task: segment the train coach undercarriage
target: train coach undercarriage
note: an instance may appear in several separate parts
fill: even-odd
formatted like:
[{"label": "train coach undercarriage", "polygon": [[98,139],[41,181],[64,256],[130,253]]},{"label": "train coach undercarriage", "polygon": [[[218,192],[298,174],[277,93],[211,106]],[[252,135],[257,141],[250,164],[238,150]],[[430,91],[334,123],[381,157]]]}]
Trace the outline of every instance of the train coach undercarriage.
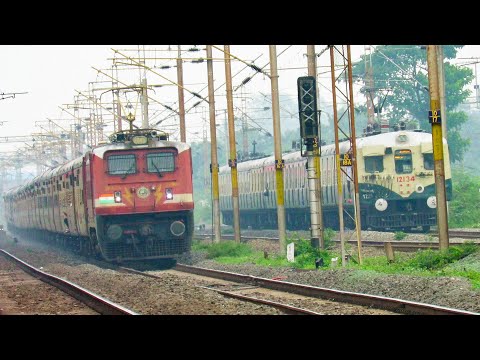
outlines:
[{"label": "train coach undercarriage", "polygon": [[63,247],[76,253],[86,256],[97,256],[109,261],[119,262],[129,260],[159,259],[171,258],[177,255],[190,251],[194,227],[193,220],[193,211],[182,211],[173,213],[168,213],[102,216],[97,216],[97,232],[93,227],[90,232],[90,237],[73,235],[68,233],[56,233],[44,230],[26,229],[21,229],[9,224],[8,230],[25,238]]},{"label": "train coach undercarriage", "polygon": [[[424,232],[429,231],[431,226],[436,226],[436,209],[428,208],[419,204],[408,209],[404,208],[405,202],[398,206],[395,201],[391,201],[389,210],[384,212],[377,211],[373,206],[361,206],[361,224],[362,230],[388,231],[405,231],[416,230],[421,227]],[[260,210],[240,210],[240,226],[245,229],[249,228],[256,229],[277,229],[277,213],[276,209],[264,209]],[[310,226],[310,213],[309,208],[295,208],[297,209],[285,208],[286,220],[286,226],[288,230],[309,230]],[[323,222],[324,228],[339,229],[339,218],[337,206],[323,206]],[[344,229],[355,229],[354,214],[354,209],[352,205],[344,204]],[[233,211],[222,211],[223,223],[227,225],[233,225]]]}]

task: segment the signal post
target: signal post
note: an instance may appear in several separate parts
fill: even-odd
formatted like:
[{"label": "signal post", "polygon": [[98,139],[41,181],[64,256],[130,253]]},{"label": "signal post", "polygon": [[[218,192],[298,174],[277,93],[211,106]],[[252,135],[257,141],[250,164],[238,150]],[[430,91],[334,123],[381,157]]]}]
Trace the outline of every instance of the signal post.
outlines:
[{"label": "signal post", "polygon": [[433,147],[434,167],[437,210],[437,223],[439,235],[439,249],[442,250],[448,249],[449,245],[448,226],[448,219],[446,203],[445,178],[444,168],[442,122],[442,115],[440,101],[439,81],[438,76],[437,45],[427,45],[427,56],[428,74],[430,98],[430,102],[429,121],[432,125],[432,139]]},{"label": "signal post", "polygon": [[314,148],[318,149],[318,118],[316,94],[316,80],[314,76],[307,76],[305,77],[298,77],[297,82],[299,111],[300,127],[300,134],[306,146],[307,162],[307,172],[309,191],[310,214],[311,224],[311,246],[317,248],[320,246],[321,232],[321,225],[319,221],[319,199],[316,182],[317,178],[316,175],[315,156],[319,151],[314,152]]},{"label": "signal post", "polygon": [[214,235],[215,233],[214,242],[219,243],[221,238],[220,223],[219,193],[219,179],[218,175],[219,169],[217,154],[216,129],[215,107],[214,100],[214,85],[213,72],[212,49],[212,45],[207,45],[206,48],[207,63],[208,79],[208,92],[209,104],[210,126],[211,150],[211,162],[212,184],[213,206]]},{"label": "signal post", "polygon": [[[311,209],[311,243],[314,248],[318,248],[319,247],[323,249],[325,246],[323,236],[323,215],[321,201],[321,181],[320,158],[320,148],[318,119],[317,122],[317,137],[313,141],[313,146],[307,143],[307,158],[309,189],[311,185],[309,179],[313,176],[310,172],[311,164],[309,163],[310,157],[313,157],[314,167],[314,171],[313,175],[314,177],[315,191],[314,197],[311,201],[311,206],[316,205],[315,209]],[[316,72],[316,64],[315,45],[308,45],[307,48],[308,70],[308,75],[313,77],[316,81],[317,70]],[[315,83],[315,102],[317,99],[318,87]],[[312,146],[314,150],[310,150]],[[309,153],[313,151],[313,155]]]}]

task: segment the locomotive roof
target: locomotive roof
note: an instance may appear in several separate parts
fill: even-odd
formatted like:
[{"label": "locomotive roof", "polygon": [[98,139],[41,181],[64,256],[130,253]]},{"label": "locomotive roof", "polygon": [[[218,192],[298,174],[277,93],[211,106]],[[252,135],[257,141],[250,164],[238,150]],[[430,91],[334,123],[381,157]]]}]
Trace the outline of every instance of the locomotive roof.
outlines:
[{"label": "locomotive roof", "polygon": [[[402,145],[415,146],[421,145],[423,143],[432,143],[432,135],[429,133],[410,130],[399,130],[401,131],[388,132],[375,135],[357,138],[356,141],[357,150],[367,146],[385,145],[386,146],[397,146],[401,147]],[[239,172],[250,168],[258,168],[270,165],[274,165],[275,161],[274,155],[262,158],[238,163],[237,168]],[[302,157],[299,151],[282,154],[282,158],[285,162],[285,164],[298,161],[303,158]],[[329,155],[335,153],[335,144],[321,146],[321,151],[322,155]],[[340,154],[348,151],[349,147],[349,141],[343,141],[339,143]],[[407,135],[407,140],[401,143],[397,141],[399,135]],[[227,166],[222,166],[219,172],[229,172],[229,167]],[[446,144],[445,137],[442,142]]]},{"label": "locomotive roof", "polygon": [[[37,182],[43,181],[50,178],[52,176],[58,176],[80,166],[83,160],[85,154],[46,171],[23,184],[12,188],[4,192],[4,196],[16,194],[18,192],[24,191],[26,189]],[[190,149],[190,145],[186,143],[180,142],[161,140],[154,140],[155,147],[147,147],[150,149],[169,147],[173,147],[177,148],[179,153]],[[118,150],[127,149],[124,143],[112,143],[98,146],[89,151],[102,159],[105,152],[111,150]],[[145,147],[136,147],[132,149],[148,149]]]},{"label": "locomotive roof", "polygon": [[[92,150],[92,153],[101,158],[103,158],[105,152],[112,150],[116,150],[129,149],[127,150],[136,149],[147,149],[147,147],[143,147],[127,148],[124,143],[110,143],[112,144],[107,144],[97,147]],[[178,152],[179,153],[183,152],[191,148],[187,143],[181,142],[162,140],[154,140],[155,147],[148,147],[148,149],[158,148],[173,147],[177,148]]]}]

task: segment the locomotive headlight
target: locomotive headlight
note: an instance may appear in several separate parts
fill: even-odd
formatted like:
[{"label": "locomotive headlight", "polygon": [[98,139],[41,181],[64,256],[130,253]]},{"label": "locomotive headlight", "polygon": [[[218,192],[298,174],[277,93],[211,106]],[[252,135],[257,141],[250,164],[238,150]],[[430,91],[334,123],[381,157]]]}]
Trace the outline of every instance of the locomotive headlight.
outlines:
[{"label": "locomotive headlight", "polygon": [[186,229],[185,225],[183,222],[179,221],[175,221],[171,223],[170,228],[171,233],[175,236],[180,236],[184,234]]},{"label": "locomotive headlight", "polygon": [[437,205],[436,196],[431,196],[427,199],[427,203],[428,207],[432,208],[433,209],[437,207]]},{"label": "locomotive headlight", "polygon": [[112,240],[117,240],[121,238],[123,231],[122,227],[120,225],[116,224],[113,224],[109,226],[107,230],[107,237]]},{"label": "locomotive headlight", "polygon": [[172,200],[173,198],[173,192],[171,188],[166,188],[165,192],[166,196],[166,200]]},{"label": "locomotive headlight", "polygon": [[424,191],[424,187],[420,184],[417,184],[415,187],[415,191],[418,193],[422,193]]},{"label": "locomotive headlight", "polygon": [[114,191],[114,199],[115,203],[120,203],[122,202],[122,198],[121,193],[120,191],[116,191],[115,193]]},{"label": "locomotive headlight", "polygon": [[385,211],[387,209],[388,205],[388,204],[387,200],[383,199],[377,199],[375,203],[375,208],[379,211]]}]

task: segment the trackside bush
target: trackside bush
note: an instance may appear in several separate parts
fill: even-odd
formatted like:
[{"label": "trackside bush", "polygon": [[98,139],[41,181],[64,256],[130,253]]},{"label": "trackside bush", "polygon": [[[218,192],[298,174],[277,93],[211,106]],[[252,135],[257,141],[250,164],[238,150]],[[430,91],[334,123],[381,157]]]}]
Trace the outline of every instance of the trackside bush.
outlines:
[{"label": "trackside bush", "polygon": [[294,252],[295,260],[291,265],[298,268],[310,268],[315,267],[315,259],[323,259],[323,266],[329,266],[331,257],[328,251],[320,249],[317,249],[311,246],[310,240],[297,238],[287,240],[287,244],[294,242]]},{"label": "trackside bush", "polygon": [[252,249],[248,245],[241,243],[237,243],[234,241],[223,241],[219,243],[208,244],[210,245],[206,247],[207,254],[207,258],[211,259],[215,258],[224,257],[237,257],[248,256],[253,253]]},{"label": "trackside bush", "polygon": [[434,250],[428,250],[420,251],[409,261],[409,265],[413,267],[429,270],[435,270],[443,267],[448,264],[461,259],[477,251],[477,248],[475,244],[467,243],[463,245],[449,247],[448,249],[442,251]]}]

